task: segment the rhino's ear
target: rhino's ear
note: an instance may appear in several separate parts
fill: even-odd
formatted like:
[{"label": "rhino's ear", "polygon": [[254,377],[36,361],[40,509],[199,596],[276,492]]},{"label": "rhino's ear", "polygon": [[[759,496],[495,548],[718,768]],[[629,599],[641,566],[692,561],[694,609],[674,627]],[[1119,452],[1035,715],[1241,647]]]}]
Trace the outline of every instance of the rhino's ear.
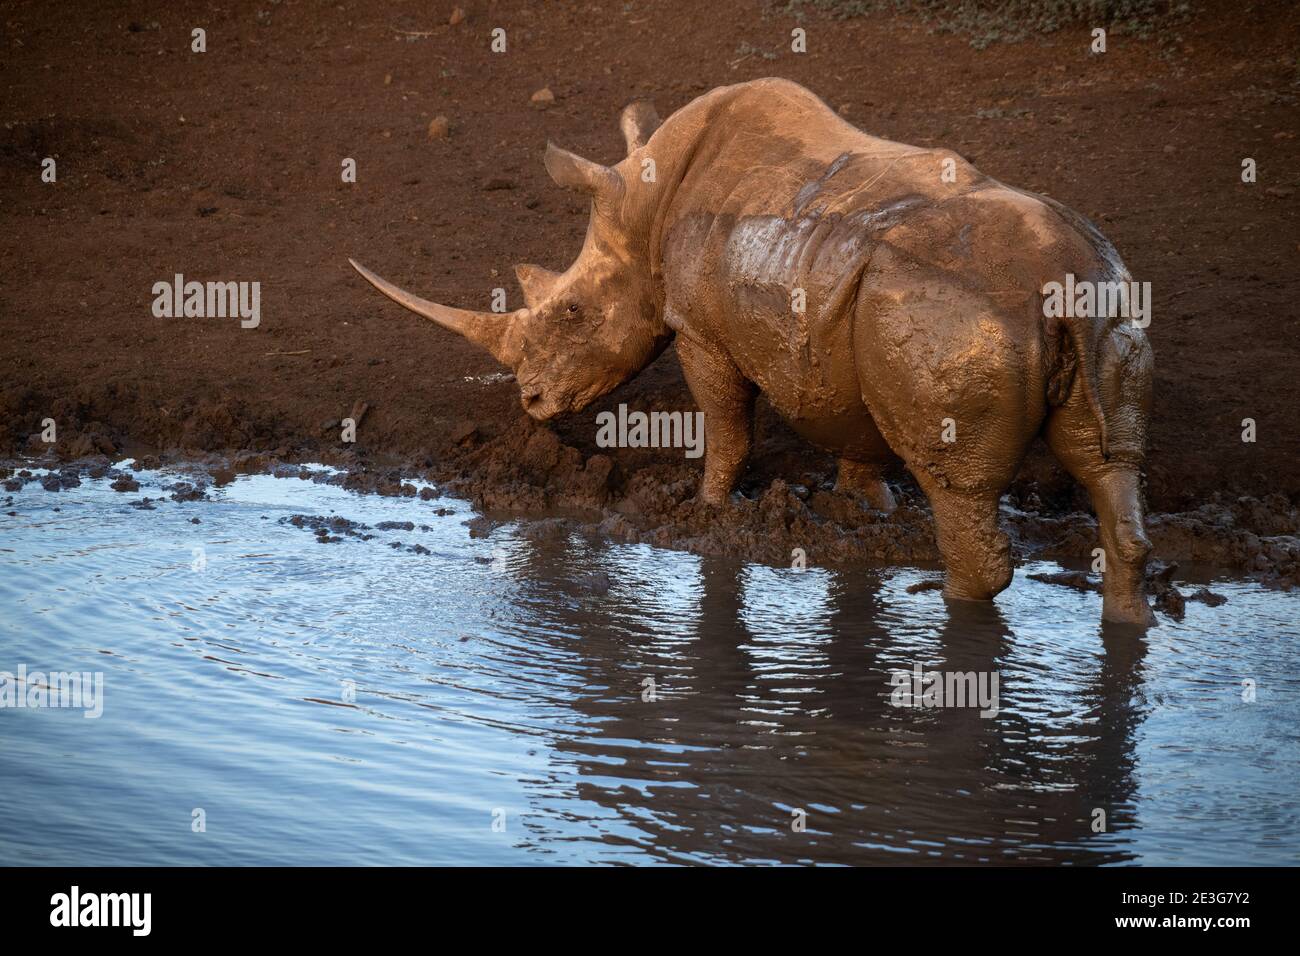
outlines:
[{"label": "rhino's ear", "polygon": [[623,109],[620,119],[620,128],[623,134],[629,155],[646,144],[657,128],[662,124],[652,102],[643,99],[634,101]]},{"label": "rhino's ear", "polygon": [[556,146],[548,141],[544,160],[547,171],[558,185],[590,194],[599,203],[614,203],[622,196],[623,184],[621,177],[614,169],[589,161]]},{"label": "rhino's ear", "polygon": [[535,264],[518,264],[514,267],[516,276],[524,295],[525,301],[530,308],[534,308],[549,296],[560,275]]}]

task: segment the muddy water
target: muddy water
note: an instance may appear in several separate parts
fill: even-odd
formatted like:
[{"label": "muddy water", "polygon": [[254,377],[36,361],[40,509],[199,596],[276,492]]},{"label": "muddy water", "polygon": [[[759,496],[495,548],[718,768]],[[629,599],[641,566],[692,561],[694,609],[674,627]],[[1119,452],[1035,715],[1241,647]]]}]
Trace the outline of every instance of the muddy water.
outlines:
[{"label": "muddy water", "polygon": [[[745,862],[904,863],[1295,863],[1300,826],[1300,674],[1296,633],[1300,596],[1211,577],[1226,605],[1189,604],[1183,622],[1164,621],[1145,641],[1098,626],[1098,595],[1028,580],[1029,565],[995,607],[947,606],[936,591],[907,592],[934,569],[786,570],[545,534],[507,523],[473,537],[464,502],[361,496],[316,482],[251,475],[183,504],[158,489],[175,477],[142,471],[139,492],[114,493],[102,479],[54,494],[33,483],[7,497],[0,520],[0,670],[102,672],[103,714],[92,720],[73,708],[0,708],[0,863],[80,864]],[[901,708],[891,705],[891,670],[924,668],[999,674],[999,714],[985,719],[974,708]],[[320,534],[298,516],[358,521]],[[1242,679],[1257,681],[1256,702],[1242,701]]]}]

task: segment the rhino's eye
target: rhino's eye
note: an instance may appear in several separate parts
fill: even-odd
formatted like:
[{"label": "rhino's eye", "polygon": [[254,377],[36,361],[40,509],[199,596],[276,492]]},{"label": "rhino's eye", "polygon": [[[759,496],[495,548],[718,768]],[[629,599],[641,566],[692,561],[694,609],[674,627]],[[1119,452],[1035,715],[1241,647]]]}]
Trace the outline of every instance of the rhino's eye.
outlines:
[{"label": "rhino's eye", "polygon": [[568,305],[567,311],[570,313],[577,313],[579,310],[579,304],[573,303]]}]

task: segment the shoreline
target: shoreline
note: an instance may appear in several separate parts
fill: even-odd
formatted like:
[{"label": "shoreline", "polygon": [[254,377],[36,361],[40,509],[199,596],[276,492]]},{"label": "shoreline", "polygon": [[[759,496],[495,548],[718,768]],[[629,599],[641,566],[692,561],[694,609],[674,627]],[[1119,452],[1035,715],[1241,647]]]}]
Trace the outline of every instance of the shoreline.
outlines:
[{"label": "shoreline", "polygon": [[[628,474],[605,454],[585,455],[546,428],[524,424],[485,442],[466,435],[453,454],[433,465],[396,457],[374,459],[355,449],[302,457],[244,450],[227,453],[177,449],[114,460],[104,455],[0,460],[0,482],[6,495],[35,482],[53,494],[78,485],[82,477],[111,479],[125,496],[140,490],[132,474],[149,469],[173,472],[178,480],[165,488],[177,503],[198,500],[244,473],[327,482],[361,494],[409,497],[432,503],[445,494],[470,503],[477,516],[467,523],[470,536],[484,536],[503,523],[516,523],[529,538],[557,538],[576,533],[616,543],[633,543],[788,568],[797,549],[808,567],[909,566],[935,570],[935,588],[942,576],[928,503],[910,481],[890,481],[899,505],[891,516],[871,511],[855,496],[834,491],[830,475],[813,485],[776,478],[758,487],[752,482],[723,509],[696,503],[692,469],[662,463]],[[1180,617],[1184,598],[1173,584],[1196,585],[1208,571],[1219,571],[1281,590],[1300,586],[1300,514],[1282,494],[1265,498],[1216,496],[1193,511],[1149,513],[1147,529],[1155,550],[1148,576],[1157,609]],[[1086,569],[1098,541],[1095,517],[1083,510],[1043,508],[1032,482],[1019,482],[1002,501],[1001,522],[1010,536],[1019,575],[1026,561],[1047,560]],[[1085,590],[1095,590],[1095,578],[1078,569],[1039,579]],[[309,464],[337,469],[333,475],[311,470]],[[412,480],[435,485],[418,490]]]}]

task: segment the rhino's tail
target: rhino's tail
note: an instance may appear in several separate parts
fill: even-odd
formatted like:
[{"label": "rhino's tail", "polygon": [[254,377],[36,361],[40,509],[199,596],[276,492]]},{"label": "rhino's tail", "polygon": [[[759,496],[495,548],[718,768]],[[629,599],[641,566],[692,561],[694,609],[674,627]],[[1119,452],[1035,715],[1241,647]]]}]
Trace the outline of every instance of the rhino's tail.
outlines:
[{"label": "rhino's tail", "polygon": [[1098,353],[1095,331],[1092,320],[1087,318],[1071,317],[1062,320],[1073,347],[1077,363],[1077,371],[1075,378],[1083,389],[1086,401],[1097,423],[1101,455],[1105,459],[1109,459],[1108,427],[1104,409],[1101,402],[1099,381],[1096,358]]},{"label": "rhino's tail", "polygon": [[[1100,395],[1099,372],[1097,364],[1099,338],[1110,328],[1104,319],[1098,324],[1092,319],[1070,315],[1057,320],[1064,326],[1074,353],[1074,362],[1058,360],[1054,374],[1055,396],[1049,388],[1049,400],[1056,404],[1062,404],[1068,396],[1072,373],[1074,378],[1080,379],[1086,401],[1097,423],[1102,459],[1109,459],[1108,426]],[[1090,244],[1094,255],[1095,275],[1089,275],[1088,279],[1116,278],[1125,280],[1129,278],[1116,249],[1092,222],[1074,210],[1046,196],[1040,198]],[[1063,350],[1058,349],[1058,357]]]}]

